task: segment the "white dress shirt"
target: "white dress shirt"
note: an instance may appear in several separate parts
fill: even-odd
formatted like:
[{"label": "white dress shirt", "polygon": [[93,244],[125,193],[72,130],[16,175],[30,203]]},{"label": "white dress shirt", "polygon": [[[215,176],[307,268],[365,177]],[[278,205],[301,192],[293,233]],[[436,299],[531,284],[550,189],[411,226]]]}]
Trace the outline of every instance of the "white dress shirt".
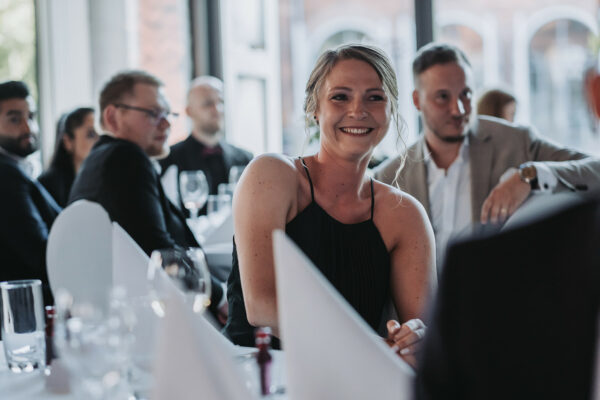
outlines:
[{"label": "white dress shirt", "polygon": [[469,146],[468,137],[465,137],[456,159],[447,170],[438,167],[425,146],[424,157],[427,173],[427,180],[432,224],[436,241],[436,259],[439,272],[442,266],[447,245],[449,240],[457,236],[472,233],[471,198],[471,174],[469,164]]}]

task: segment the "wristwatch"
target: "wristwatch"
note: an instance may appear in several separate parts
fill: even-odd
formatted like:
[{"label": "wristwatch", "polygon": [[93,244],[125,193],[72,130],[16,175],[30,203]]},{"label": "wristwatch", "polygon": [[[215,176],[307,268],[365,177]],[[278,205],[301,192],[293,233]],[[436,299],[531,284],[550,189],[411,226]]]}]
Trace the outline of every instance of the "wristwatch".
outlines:
[{"label": "wristwatch", "polygon": [[520,179],[524,182],[529,184],[532,190],[536,189],[538,188],[538,184],[537,171],[534,165],[530,162],[526,162],[519,166],[519,173]]}]

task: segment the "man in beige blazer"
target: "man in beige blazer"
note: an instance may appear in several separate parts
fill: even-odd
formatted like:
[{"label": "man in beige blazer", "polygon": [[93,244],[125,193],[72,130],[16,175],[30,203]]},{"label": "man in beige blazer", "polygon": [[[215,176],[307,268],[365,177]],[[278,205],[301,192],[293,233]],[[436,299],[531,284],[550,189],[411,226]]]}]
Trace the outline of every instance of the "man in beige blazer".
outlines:
[{"label": "man in beige blazer", "polygon": [[475,117],[472,113],[473,84],[470,64],[462,51],[450,45],[430,44],[419,50],[413,64],[414,85],[413,102],[421,114],[424,128],[422,137],[407,149],[404,168],[396,175],[402,161],[402,155],[388,161],[375,170],[376,179],[396,185],[419,200],[427,210],[436,234],[436,245],[443,250],[449,238],[458,232],[468,233],[476,223],[501,222],[507,219],[523,202],[533,190],[552,192],[563,190],[583,190],[600,188],[600,163],[591,157],[540,138],[532,128],[514,125],[492,117]]}]

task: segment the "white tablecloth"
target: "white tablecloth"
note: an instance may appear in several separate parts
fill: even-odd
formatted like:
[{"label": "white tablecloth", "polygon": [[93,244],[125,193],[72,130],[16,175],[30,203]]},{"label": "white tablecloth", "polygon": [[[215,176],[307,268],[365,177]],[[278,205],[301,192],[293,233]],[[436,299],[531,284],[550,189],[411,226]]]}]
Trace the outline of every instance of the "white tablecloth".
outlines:
[{"label": "white tablecloth", "polygon": [[[9,370],[6,363],[2,342],[0,340],[0,399],[5,400],[81,400],[74,394],[53,394],[46,390],[45,377],[42,371],[36,371],[29,373],[14,373]],[[284,386],[284,375],[283,371],[284,359],[283,351],[272,351],[273,360],[272,383],[280,386]],[[245,374],[248,382],[253,381],[253,386],[258,384],[258,376],[253,376],[257,371],[253,366],[253,360],[250,356],[246,357],[240,356],[238,362],[247,364],[248,368],[243,368]],[[273,399],[286,400],[285,395],[272,395],[267,398]],[[240,347],[240,354],[249,353],[256,350],[251,348],[246,349]]]}]

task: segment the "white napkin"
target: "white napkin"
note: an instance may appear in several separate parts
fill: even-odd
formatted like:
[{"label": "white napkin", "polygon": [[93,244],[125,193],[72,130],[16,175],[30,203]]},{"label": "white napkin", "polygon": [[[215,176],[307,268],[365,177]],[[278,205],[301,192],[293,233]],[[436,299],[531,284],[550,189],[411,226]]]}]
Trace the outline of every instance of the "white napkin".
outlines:
[{"label": "white napkin", "polygon": [[180,200],[178,188],[178,170],[177,166],[173,164],[167,168],[161,178],[161,182],[166,196],[172,203],[178,207],[180,207]]},{"label": "white napkin", "polygon": [[147,279],[147,271],[149,258],[139,246],[118,223],[113,222],[112,233],[112,248],[113,282],[115,286],[125,287],[128,297],[148,296],[149,287]]},{"label": "white napkin", "polygon": [[113,282],[112,269],[112,228],[110,218],[106,212],[99,204],[84,200],[80,200],[70,205],[62,211],[56,219],[49,234],[46,253],[47,269],[50,284],[54,294],[61,288],[66,289],[78,303],[88,302],[105,311],[108,304],[108,295]]},{"label": "white napkin", "polygon": [[413,373],[410,367],[389,349],[382,339],[376,336],[372,330],[310,261],[281,230],[273,232],[277,287],[279,320],[285,353],[287,384],[287,391],[290,399],[346,399],[411,399]]},{"label": "white napkin", "polygon": [[195,400],[199,398],[213,400],[242,400],[256,398],[248,390],[239,365],[234,362],[233,346],[201,316],[193,313],[178,294],[172,294],[167,300],[166,315],[160,326],[156,361],[154,370],[155,382],[152,399],[164,399]]}]

